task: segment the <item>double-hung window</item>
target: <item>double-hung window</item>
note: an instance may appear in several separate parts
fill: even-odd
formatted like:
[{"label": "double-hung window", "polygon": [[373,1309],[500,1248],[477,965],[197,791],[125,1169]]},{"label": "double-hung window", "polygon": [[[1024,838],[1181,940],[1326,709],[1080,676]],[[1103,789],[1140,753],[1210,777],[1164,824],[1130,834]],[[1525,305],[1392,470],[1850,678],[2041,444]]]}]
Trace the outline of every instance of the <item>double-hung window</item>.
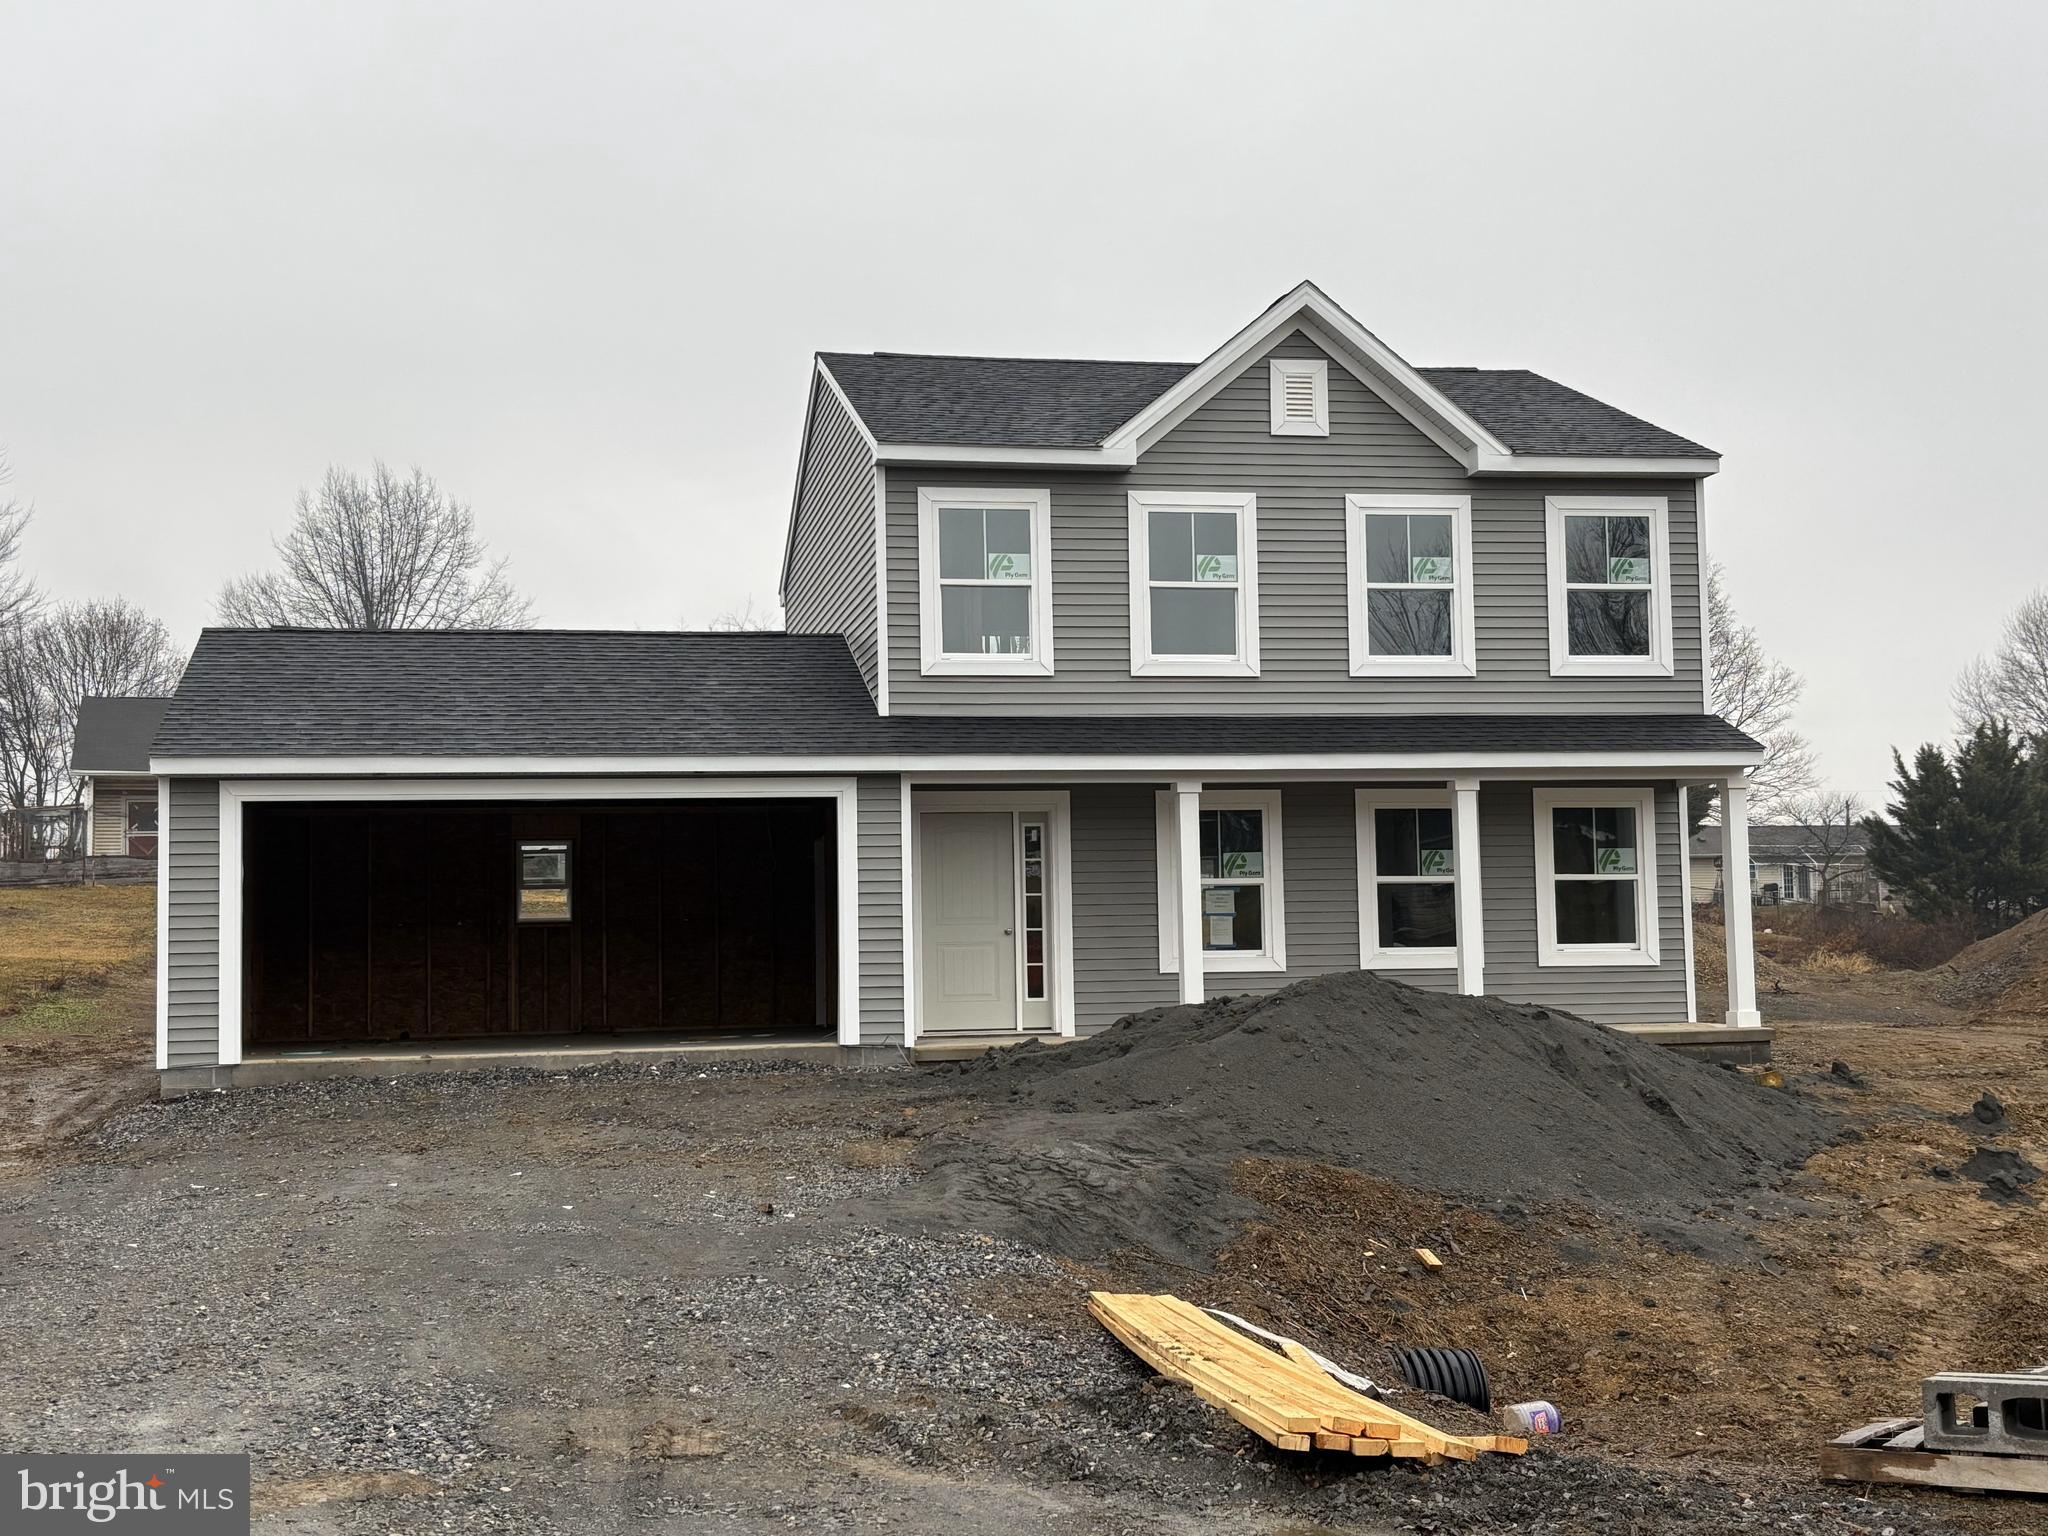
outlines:
[{"label": "double-hung window", "polygon": [[1668,508],[1666,497],[1546,497],[1551,665],[1552,675],[1671,675],[1673,671]]},{"label": "double-hung window", "polygon": [[1252,494],[1149,491],[1129,493],[1129,546],[1132,626],[1131,671],[1135,676],[1257,676],[1259,668],[1256,499]]},{"label": "double-hung window", "polygon": [[1654,796],[1650,789],[1535,790],[1534,792],[1538,958],[1542,965],[1655,965],[1659,957]]},{"label": "double-hung window", "polygon": [[1470,496],[1352,494],[1346,497],[1350,654],[1352,676],[1471,676],[1475,670]]},{"label": "double-hung window", "polygon": [[125,803],[125,851],[131,857],[157,857],[159,849],[159,801],[156,797],[128,799]]},{"label": "double-hung window", "polygon": [[[1281,844],[1281,797],[1278,790],[1202,793],[1198,821],[1200,927],[1205,971],[1282,970],[1286,969]],[[1158,796],[1157,811],[1161,971],[1179,970],[1179,902],[1178,825],[1173,793]]]},{"label": "double-hung window", "polygon": [[926,675],[992,676],[1053,673],[1050,492],[1045,490],[928,488],[919,490],[921,601],[921,672]]},{"label": "double-hung window", "polygon": [[1446,791],[1361,790],[1357,792],[1361,965],[1368,969],[1449,968],[1457,964],[1456,888],[1457,870],[1452,799]]}]

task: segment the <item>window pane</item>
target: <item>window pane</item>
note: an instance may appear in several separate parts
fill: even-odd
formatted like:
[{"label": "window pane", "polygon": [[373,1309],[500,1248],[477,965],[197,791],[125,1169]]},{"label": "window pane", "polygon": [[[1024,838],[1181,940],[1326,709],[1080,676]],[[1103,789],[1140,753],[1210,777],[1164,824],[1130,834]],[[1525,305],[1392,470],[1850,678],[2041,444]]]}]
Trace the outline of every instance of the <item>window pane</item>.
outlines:
[{"label": "window pane", "polygon": [[1151,641],[1153,654],[1164,656],[1185,655],[1234,656],[1237,652],[1237,590],[1233,588],[1205,589],[1156,587],[1151,592]]},{"label": "window pane", "polygon": [[1149,545],[1149,572],[1152,580],[1185,582],[1194,580],[1193,527],[1191,515],[1185,512],[1153,511],[1149,513],[1148,535]]},{"label": "window pane", "polygon": [[570,917],[570,893],[566,887],[522,889],[519,893],[518,920],[522,922],[543,921],[564,921]]},{"label": "window pane", "polygon": [[564,885],[567,879],[567,847],[560,844],[523,844],[520,851],[520,879],[522,885],[535,887]]},{"label": "window pane", "polygon": [[1569,652],[1576,656],[1649,656],[1650,595],[1647,591],[1629,592],[1571,590],[1566,593]]},{"label": "window pane", "polygon": [[1591,881],[1559,881],[1555,885],[1557,939],[1560,944],[1600,944],[1633,945],[1636,941],[1636,882],[1632,880],[1599,880]]},{"label": "window pane", "polygon": [[1596,857],[1598,872],[1614,874],[1634,874],[1637,868],[1636,812],[1630,808],[1605,808],[1595,811]]},{"label": "window pane", "polygon": [[1452,519],[1449,515],[1429,514],[1409,517],[1409,572],[1406,579],[1418,582],[1450,582],[1453,578]]},{"label": "window pane", "polygon": [[1553,869],[1556,874],[1591,874],[1596,872],[1594,812],[1591,808],[1553,808]]},{"label": "window pane", "polygon": [[1366,526],[1367,578],[1369,582],[1402,583],[1408,581],[1408,518],[1398,514],[1367,514]]},{"label": "window pane", "polygon": [[1453,813],[1448,809],[1425,809],[1417,813],[1420,873],[1449,875],[1455,873],[1455,861],[1453,855]]},{"label": "window pane", "polygon": [[1650,583],[1652,574],[1649,519],[1639,516],[1607,518],[1608,547],[1606,580],[1615,583]]},{"label": "window pane", "polygon": [[1239,580],[1237,518],[1234,513],[1201,512],[1193,515],[1193,545],[1194,579],[1198,581],[1234,582]]},{"label": "window pane", "polygon": [[1410,876],[1419,874],[1417,825],[1419,812],[1410,808],[1380,808],[1375,811],[1374,839],[1376,872],[1384,876]]},{"label": "window pane", "polygon": [[1263,876],[1263,813],[1255,809],[1243,810],[1228,810],[1217,813],[1219,864],[1217,873],[1224,878],[1257,878]]},{"label": "window pane", "polygon": [[131,800],[126,803],[127,829],[133,833],[155,833],[159,830],[158,815],[158,802],[154,800]]},{"label": "window pane", "polygon": [[1607,518],[1595,516],[1567,516],[1564,521],[1564,547],[1567,582],[1600,584],[1606,582],[1607,556]]},{"label": "window pane", "polygon": [[1259,951],[1264,948],[1262,922],[1262,887],[1254,885],[1242,886],[1213,885],[1204,887],[1202,894],[1203,908],[1202,925],[1204,949],[1208,951]]},{"label": "window pane", "polygon": [[983,513],[978,509],[941,508],[939,512],[940,570],[942,578],[978,580],[985,576],[983,529]]},{"label": "window pane", "polygon": [[986,514],[987,578],[994,580],[1029,581],[1032,577],[1032,557],[1031,544],[1032,514],[1026,509],[991,509]]},{"label": "window pane", "polygon": [[1220,812],[1204,811],[1199,814],[1199,852],[1200,874],[1202,878],[1214,878],[1217,873]]},{"label": "window pane", "polygon": [[1454,887],[1448,883],[1381,884],[1377,893],[1378,935],[1381,948],[1448,948],[1456,945],[1455,902]]},{"label": "window pane", "polygon": [[1375,656],[1450,656],[1452,650],[1450,590],[1374,589],[1367,593],[1369,647]]},{"label": "window pane", "polygon": [[942,647],[946,654],[1028,654],[1031,648],[1029,587],[949,586],[941,589]]}]

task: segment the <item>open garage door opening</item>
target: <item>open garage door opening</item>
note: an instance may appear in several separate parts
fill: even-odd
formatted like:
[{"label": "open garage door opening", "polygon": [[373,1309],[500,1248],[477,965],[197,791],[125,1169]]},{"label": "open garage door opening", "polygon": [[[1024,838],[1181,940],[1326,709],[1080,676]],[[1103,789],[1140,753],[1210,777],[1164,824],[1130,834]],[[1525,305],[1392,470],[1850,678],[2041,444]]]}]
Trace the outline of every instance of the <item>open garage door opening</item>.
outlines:
[{"label": "open garage door opening", "polygon": [[407,1041],[666,1034],[682,1037],[829,1036],[837,1011],[835,811],[828,799],[586,804],[251,803],[244,829],[244,1041],[259,1051]]}]

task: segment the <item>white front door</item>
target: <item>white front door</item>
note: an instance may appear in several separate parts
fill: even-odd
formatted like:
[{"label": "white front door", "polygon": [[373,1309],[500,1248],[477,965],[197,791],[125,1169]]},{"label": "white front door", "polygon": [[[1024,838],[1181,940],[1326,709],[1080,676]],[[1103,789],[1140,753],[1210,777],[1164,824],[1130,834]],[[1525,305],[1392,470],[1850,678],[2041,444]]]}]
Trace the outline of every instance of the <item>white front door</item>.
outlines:
[{"label": "white front door", "polygon": [[922,1031],[932,1033],[991,1033],[1018,1028],[1014,842],[1015,816],[1006,812],[925,812],[922,816]]}]

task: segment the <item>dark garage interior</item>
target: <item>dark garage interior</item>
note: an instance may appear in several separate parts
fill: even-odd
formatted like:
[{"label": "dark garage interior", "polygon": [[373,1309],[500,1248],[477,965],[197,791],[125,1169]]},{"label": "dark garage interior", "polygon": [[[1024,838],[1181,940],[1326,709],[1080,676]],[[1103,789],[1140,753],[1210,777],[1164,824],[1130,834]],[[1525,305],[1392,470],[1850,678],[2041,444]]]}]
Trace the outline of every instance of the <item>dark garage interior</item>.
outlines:
[{"label": "dark garage interior", "polygon": [[576,804],[251,804],[244,815],[244,1034],[256,1049],[412,1041],[606,1034],[829,1034],[836,1015],[835,831],[833,803],[814,799]]}]

